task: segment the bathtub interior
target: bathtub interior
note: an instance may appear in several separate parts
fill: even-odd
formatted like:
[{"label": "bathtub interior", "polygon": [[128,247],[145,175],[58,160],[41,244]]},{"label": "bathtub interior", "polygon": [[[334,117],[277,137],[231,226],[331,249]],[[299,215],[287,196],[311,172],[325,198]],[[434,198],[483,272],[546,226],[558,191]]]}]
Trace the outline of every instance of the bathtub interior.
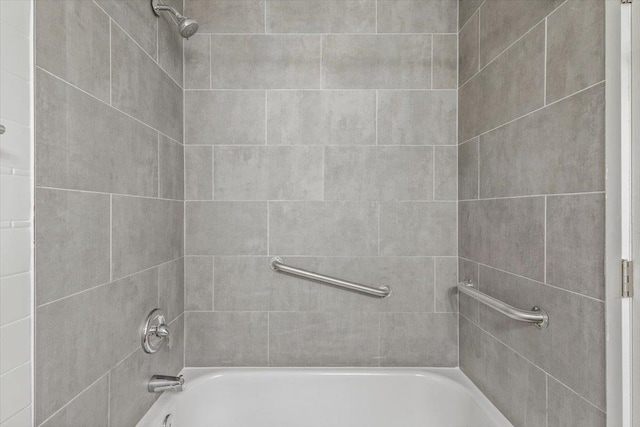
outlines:
[{"label": "bathtub interior", "polygon": [[171,414],[171,427],[209,427],[213,426],[236,427],[254,426],[271,427],[387,427],[396,425],[400,419],[403,427],[441,426],[446,427],[501,427],[512,426],[508,421],[458,368],[382,369],[349,369],[291,368],[287,369],[243,368],[185,368],[183,372],[187,386],[182,393],[165,393],[139,423],[137,427],[161,427],[167,415]]}]

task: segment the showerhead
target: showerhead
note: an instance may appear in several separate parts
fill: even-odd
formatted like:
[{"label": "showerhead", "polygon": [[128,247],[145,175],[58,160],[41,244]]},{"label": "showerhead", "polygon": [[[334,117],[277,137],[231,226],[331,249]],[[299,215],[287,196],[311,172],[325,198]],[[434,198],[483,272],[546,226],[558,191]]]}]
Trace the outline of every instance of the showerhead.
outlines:
[{"label": "showerhead", "polygon": [[195,19],[185,17],[174,8],[168,5],[159,4],[159,0],[151,0],[152,9],[157,16],[160,16],[159,12],[169,12],[175,17],[174,21],[178,27],[179,33],[183,38],[188,38],[192,36],[198,31],[198,25]]}]

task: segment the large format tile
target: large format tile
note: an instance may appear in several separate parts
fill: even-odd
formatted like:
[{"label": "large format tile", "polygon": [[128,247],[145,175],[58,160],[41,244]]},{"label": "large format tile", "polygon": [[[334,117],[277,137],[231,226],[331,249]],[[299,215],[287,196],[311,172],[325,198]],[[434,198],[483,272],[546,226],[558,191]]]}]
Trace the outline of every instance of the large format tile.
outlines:
[{"label": "large format tile", "polygon": [[269,202],[269,253],[280,255],[309,255],[354,256],[376,255],[378,247],[378,217],[377,204],[370,202]]},{"label": "large format tile", "polygon": [[[434,308],[434,283],[433,258],[422,257],[284,257],[285,263],[301,268],[375,287],[386,285],[392,289],[392,297],[383,299],[364,298],[359,294],[339,289],[312,281],[272,271],[269,267],[269,257],[215,257],[214,305],[216,311],[264,311],[377,312],[401,311],[406,312],[432,312]],[[204,286],[211,286],[210,280],[204,282]]]},{"label": "large format tile", "polygon": [[319,88],[320,84],[321,41],[319,36],[297,35],[277,35],[273,36],[245,35],[213,35],[211,39],[211,56],[217,59],[212,62],[212,89],[260,89],[279,88],[290,89]]},{"label": "large format tile", "polygon": [[374,91],[269,91],[267,95],[267,144],[274,145],[374,145],[376,141],[376,97]]},{"label": "large format tile", "polygon": [[139,325],[157,304],[157,270],[149,270],[112,283],[38,308],[36,318],[36,346],[38,350],[35,356],[36,388],[36,425],[42,422],[139,346],[139,329],[131,325]]},{"label": "large format tile", "polygon": [[185,229],[186,243],[185,247],[186,255],[262,255],[267,253],[267,238],[268,234],[267,215],[267,202],[185,202]]},{"label": "large format tile", "polygon": [[544,198],[539,197],[459,202],[459,256],[521,275],[540,281],[544,281]]},{"label": "large format tile", "polygon": [[291,147],[264,146],[260,147],[214,147],[214,196],[216,200],[321,200],[323,191],[323,149],[319,147]]},{"label": "large format tile", "polygon": [[605,2],[597,0],[569,0],[548,18],[547,53],[547,102],[551,102],[569,95],[605,79]]},{"label": "large format tile", "polygon": [[308,0],[304,1],[294,0],[269,0],[267,4],[266,16],[267,32],[274,33],[358,33],[363,32],[370,33],[375,32],[376,24],[376,0]]},{"label": "large format tile", "polygon": [[485,66],[499,55],[519,38],[536,25],[564,1],[562,0],[487,0],[480,8],[481,21],[480,26],[480,67]]},{"label": "large format tile", "polygon": [[426,1],[406,0],[379,0],[377,8],[377,31],[383,33],[457,33],[457,0],[430,0]]},{"label": "large format tile", "polygon": [[378,365],[378,334],[379,324],[378,313],[291,313],[274,312],[269,314],[269,366],[367,366]]},{"label": "large format tile", "polygon": [[159,305],[165,312],[168,322],[172,322],[184,312],[184,306],[185,286],[184,281],[185,277],[184,258],[182,257],[158,266],[158,301]]},{"label": "large format tile", "polygon": [[185,182],[185,200],[213,200],[213,148],[209,146],[187,146],[184,147],[184,154],[185,164],[184,166],[185,174],[184,178]]},{"label": "large format tile", "polygon": [[460,321],[460,366],[462,370],[509,420],[517,426],[541,426],[546,424],[546,406],[547,396],[546,391],[545,372],[538,368],[516,353],[461,316]]},{"label": "large format tile", "polygon": [[327,147],[325,151],[324,168],[324,192],[325,200],[433,200],[434,173],[433,168],[433,150],[429,147],[408,147],[404,146],[388,147]]},{"label": "large format tile", "polygon": [[485,0],[459,0],[458,15],[458,22],[459,28],[462,28],[468,21],[480,6]]},{"label": "large format tile", "polygon": [[445,200],[458,201],[457,193],[458,165],[458,147],[454,146],[450,147],[434,147],[434,200]]},{"label": "large format tile", "polygon": [[[158,19],[158,63],[181,87],[183,84],[183,39],[177,30],[174,22],[174,18],[171,14],[163,13]],[[172,6],[181,13],[183,12],[183,0],[166,0],[165,3]]]},{"label": "large format tile", "polygon": [[36,152],[36,185],[41,186],[153,196],[157,196],[157,169],[158,165],[157,132],[42,71],[36,70],[36,118],[35,129],[37,137]]},{"label": "large format tile", "polygon": [[464,141],[532,111],[544,105],[544,89],[545,25],[541,23],[519,41],[513,45],[502,55],[465,84],[458,90],[459,108],[459,141]]},{"label": "large format tile", "polygon": [[157,45],[158,19],[154,14],[148,2],[133,0],[96,0],[96,3],[107,12],[117,25],[112,25],[112,35],[117,27],[123,28],[125,32],[153,58],[157,60]]},{"label": "large format tile", "polygon": [[604,190],[605,173],[604,150],[604,108],[605,102],[604,83],[508,124],[480,137],[480,198],[535,194],[568,193]]},{"label": "large format tile", "polygon": [[209,311],[213,310],[213,303],[214,269],[213,257],[203,256],[187,256],[185,259],[185,311]]},{"label": "large format tile", "polygon": [[197,19],[199,25],[199,32],[204,33],[263,33],[265,26],[265,0],[190,0],[186,2],[186,15]]},{"label": "large format tile", "polygon": [[581,397],[558,381],[551,377],[548,377],[548,427],[561,427],[573,425],[577,425],[583,427],[606,427],[606,414],[590,404]]},{"label": "large format tile", "polygon": [[183,203],[178,201],[162,200],[121,196],[113,196],[112,203],[112,278],[118,278],[177,258],[183,255]]},{"label": "large format tile", "polygon": [[322,75],[324,87],[336,89],[345,88],[359,88],[402,89],[406,88],[427,89],[431,87],[431,35],[327,35],[322,37]]},{"label": "large format tile", "polygon": [[151,58],[131,39],[118,26],[112,26],[111,84],[112,105],[178,141],[182,141],[183,133],[183,92],[181,87]]},{"label": "large format tile", "polygon": [[459,37],[459,50],[458,54],[459,68],[459,81],[460,85],[464,84],[479,71],[479,14],[475,13],[466,26],[460,30]]},{"label": "large format tile", "polygon": [[40,426],[41,427],[89,426],[102,427],[108,427],[109,423],[109,375],[106,374],[76,397],[69,404]]},{"label": "large format tile", "polygon": [[[210,35],[201,33],[191,37],[188,41],[184,42],[184,89],[209,89],[211,85],[210,72],[211,74],[211,66]],[[184,93],[185,99],[189,93]],[[185,119],[187,115],[185,111]]]},{"label": "large format tile", "polygon": [[458,146],[458,196],[459,200],[478,199],[478,139],[476,138]]},{"label": "large format tile", "polygon": [[453,367],[458,365],[458,313],[385,313],[381,315],[380,348],[380,366],[406,366]]},{"label": "large format tile", "polygon": [[435,260],[435,312],[442,313],[447,313],[458,312],[458,294],[457,290],[458,276],[458,257],[437,257]]},{"label": "large format tile", "polygon": [[38,250],[35,257],[36,285],[36,303],[40,305],[89,288],[109,282],[110,278],[110,195],[103,194],[42,189],[36,189],[36,212],[35,242]]},{"label": "large format tile", "polygon": [[212,145],[242,145],[265,144],[265,91],[187,91],[185,95],[185,144]]},{"label": "large format tile", "polygon": [[182,145],[161,134],[159,137],[159,188],[158,190],[160,198],[184,200],[184,149]]},{"label": "large format tile", "polygon": [[455,91],[379,91],[378,110],[378,143],[386,145],[454,145],[456,141],[456,132],[457,102]]},{"label": "large format tile", "polygon": [[532,281],[487,267],[480,266],[479,278],[480,290],[513,306],[529,309],[534,305],[542,308],[549,314],[549,327],[542,331],[533,326],[516,322],[485,306],[480,304],[479,317],[479,326],[488,332],[587,399],[594,405],[603,410],[605,406],[605,388],[601,386],[605,381],[605,317],[604,302],[585,297]]},{"label": "large format tile", "polygon": [[458,70],[458,38],[457,34],[433,34],[433,52],[432,89],[457,89],[458,85],[458,78],[457,74]]},{"label": "large format tile", "polygon": [[604,269],[605,247],[605,193],[584,195],[556,196],[547,198],[547,216],[546,283],[603,300],[605,296],[605,273]]},{"label": "large format tile", "polygon": [[269,341],[268,336],[268,314],[256,312],[187,312],[185,322],[186,327],[185,344],[186,355],[185,365],[190,367],[233,366],[266,366],[268,362]]},{"label": "large format tile", "polygon": [[110,25],[109,18],[94,2],[82,1],[34,1],[37,24],[35,50],[36,65],[48,71],[104,101],[109,103],[110,95]]},{"label": "large format tile", "polygon": [[380,203],[380,254],[388,256],[400,255],[419,256],[457,256],[456,216],[457,206],[456,202],[404,202],[392,203]]}]

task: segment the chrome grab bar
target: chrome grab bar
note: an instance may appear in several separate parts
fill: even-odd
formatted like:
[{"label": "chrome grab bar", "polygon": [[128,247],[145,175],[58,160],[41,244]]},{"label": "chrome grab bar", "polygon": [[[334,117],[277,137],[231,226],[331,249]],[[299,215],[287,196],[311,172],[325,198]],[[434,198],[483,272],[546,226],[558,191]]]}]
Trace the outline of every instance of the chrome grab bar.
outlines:
[{"label": "chrome grab bar", "polygon": [[341,288],[380,298],[387,298],[391,293],[391,289],[386,286],[381,286],[377,288],[372,287],[336,278],[320,274],[284,264],[282,259],[279,257],[273,257],[269,262],[270,267],[274,270],[309,279],[324,283]]},{"label": "chrome grab bar", "polygon": [[540,329],[544,329],[548,327],[549,319],[547,312],[539,307],[534,306],[531,311],[516,308],[482,292],[475,288],[470,280],[458,283],[458,291],[467,295],[485,304],[491,308],[515,320],[529,323],[533,323]]}]

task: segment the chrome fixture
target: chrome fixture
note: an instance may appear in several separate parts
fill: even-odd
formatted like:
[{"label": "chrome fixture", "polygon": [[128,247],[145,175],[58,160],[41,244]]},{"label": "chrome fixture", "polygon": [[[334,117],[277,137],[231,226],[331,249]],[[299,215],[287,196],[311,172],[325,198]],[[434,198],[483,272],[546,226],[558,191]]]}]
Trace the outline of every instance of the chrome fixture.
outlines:
[{"label": "chrome fixture", "polygon": [[183,391],[185,381],[182,375],[176,377],[176,376],[155,375],[149,380],[148,387],[148,391],[154,393],[161,393],[165,391],[172,391],[179,392]]},{"label": "chrome fixture", "polygon": [[275,271],[282,272],[301,277],[313,280],[341,288],[380,298],[388,297],[391,293],[391,289],[386,286],[381,286],[377,288],[372,287],[324,275],[312,272],[302,269],[286,265],[285,265],[280,257],[273,257],[269,262],[270,267]]},{"label": "chrome fixture", "polygon": [[197,32],[198,28],[198,23],[194,19],[186,17],[180,13],[174,8],[168,5],[160,4],[158,0],[151,0],[152,8],[156,16],[160,16],[160,12],[168,12],[172,15],[172,19],[178,27],[180,35],[184,38],[188,38],[192,36]]},{"label": "chrome fixture", "polygon": [[548,327],[549,319],[547,312],[539,307],[535,306],[529,311],[516,308],[503,302],[476,289],[470,279],[465,282],[460,282],[457,287],[459,292],[467,295],[485,304],[491,308],[511,318],[522,322],[533,323],[540,329],[544,329]]},{"label": "chrome fixture", "polygon": [[141,334],[142,335],[141,342],[142,347],[145,352],[151,354],[156,353],[161,348],[162,344],[166,339],[167,346],[171,349],[171,339],[169,327],[168,327],[165,314],[161,309],[154,309],[148,316],[142,327]]},{"label": "chrome fixture", "polygon": [[6,130],[6,128],[2,125],[0,125],[0,135],[4,134]]}]

